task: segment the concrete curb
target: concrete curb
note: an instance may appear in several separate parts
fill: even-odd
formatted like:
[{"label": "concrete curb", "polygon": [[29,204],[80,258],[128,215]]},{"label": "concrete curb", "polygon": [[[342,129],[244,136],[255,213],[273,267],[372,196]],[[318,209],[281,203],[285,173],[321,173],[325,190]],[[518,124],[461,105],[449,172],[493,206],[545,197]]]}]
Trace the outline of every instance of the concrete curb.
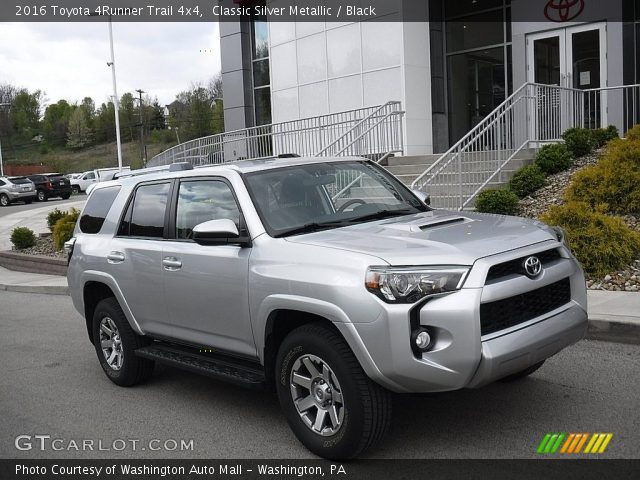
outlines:
[{"label": "concrete curb", "polygon": [[589,321],[588,331],[586,337],[587,339],[629,344],[640,344],[640,324],[607,319],[590,318]]},{"label": "concrete curb", "polygon": [[17,284],[6,285],[0,284],[0,291],[7,291],[23,293],[41,294],[58,295],[69,295],[69,290],[67,286],[42,285],[43,286],[25,285],[15,285]]}]

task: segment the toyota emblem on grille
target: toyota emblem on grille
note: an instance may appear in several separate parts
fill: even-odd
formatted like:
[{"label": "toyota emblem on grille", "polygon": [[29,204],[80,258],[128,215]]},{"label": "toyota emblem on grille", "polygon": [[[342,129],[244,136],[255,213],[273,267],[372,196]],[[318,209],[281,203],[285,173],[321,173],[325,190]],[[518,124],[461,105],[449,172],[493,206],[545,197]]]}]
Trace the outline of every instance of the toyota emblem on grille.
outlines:
[{"label": "toyota emblem on grille", "polygon": [[530,256],[524,261],[523,265],[525,272],[528,277],[533,278],[537,277],[542,271],[542,266],[541,262],[538,257],[534,256]]}]

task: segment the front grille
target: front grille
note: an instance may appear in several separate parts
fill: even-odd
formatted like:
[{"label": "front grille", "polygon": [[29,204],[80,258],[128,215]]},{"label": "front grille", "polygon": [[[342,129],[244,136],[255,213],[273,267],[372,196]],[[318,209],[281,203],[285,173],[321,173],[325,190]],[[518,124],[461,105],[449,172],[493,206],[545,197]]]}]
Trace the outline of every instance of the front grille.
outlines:
[{"label": "front grille", "polygon": [[485,335],[509,328],[543,315],[568,303],[571,299],[570,280],[567,278],[538,289],[505,299],[487,303],[481,304],[480,309],[481,335]]},{"label": "front grille", "polygon": [[513,274],[518,274],[525,275],[523,264],[525,260],[531,256],[537,256],[541,262],[543,267],[545,267],[550,263],[561,258],[559,251],[556,249],[549,250],[519,258],[495,265],[490,268],[487,275],[486,283],[488,283]]}]

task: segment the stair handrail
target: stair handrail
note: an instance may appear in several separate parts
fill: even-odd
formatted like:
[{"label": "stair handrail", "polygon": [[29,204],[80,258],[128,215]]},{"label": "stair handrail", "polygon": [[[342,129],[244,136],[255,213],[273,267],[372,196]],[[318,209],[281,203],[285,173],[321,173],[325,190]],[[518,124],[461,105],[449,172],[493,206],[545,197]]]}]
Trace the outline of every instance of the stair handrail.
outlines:
[{"label": "stair handrail", "polygon": [[[462,144],[482,129],[487,127],[485,120],[486,121],[497,113],[506,105],[511,102],[518,95],[528,87],[532,83],[524,83],[492,111],[480,122],[475,126],[465,135],[455,143],[421,174],[411,183],[411,188],[418,188],[418,183],[443,161],[445,158],[453,153],[462,146]],[[445,167],[457,157],[453,156],[446,164],[440,167]]]}]

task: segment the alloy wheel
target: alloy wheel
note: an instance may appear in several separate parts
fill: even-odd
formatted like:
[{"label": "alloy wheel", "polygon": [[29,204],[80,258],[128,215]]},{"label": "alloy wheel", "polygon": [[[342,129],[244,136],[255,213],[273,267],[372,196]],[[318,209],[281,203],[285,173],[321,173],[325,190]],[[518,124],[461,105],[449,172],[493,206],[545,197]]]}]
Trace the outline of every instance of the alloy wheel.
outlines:
[{"label": "alloy wheel", "polygon": [[298,358],[292,366],[290,390],[295,407],[300,417],[308,428],[318,435],[325,436],[334,435],[340,428],[344,419],[344,404],[341,387],[335,374],[326,362],[314,355],[307,354]]},{"label": "alloy wheel", "polygon": [[124,354],[121,338],[117,327],[114,321],[109,317],[104,317],[100,323],[100,337],[99,339],[102,351],[107,364],[110,368],[117,371],[120,370],[123,364]]}]

